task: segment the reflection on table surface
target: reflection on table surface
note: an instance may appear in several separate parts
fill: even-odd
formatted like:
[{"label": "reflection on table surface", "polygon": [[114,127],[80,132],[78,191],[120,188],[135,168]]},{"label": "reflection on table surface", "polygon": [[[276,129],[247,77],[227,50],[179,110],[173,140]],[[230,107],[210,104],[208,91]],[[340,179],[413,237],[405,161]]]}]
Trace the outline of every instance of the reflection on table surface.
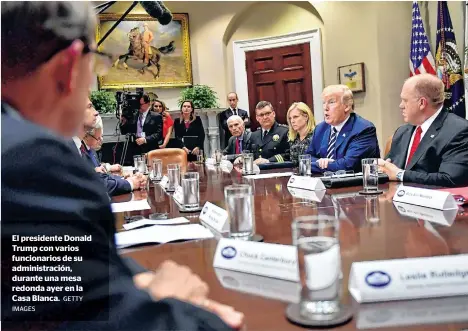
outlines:
[{"label": "reflection on table surface", "polygon": [[[415,330],[459,330],[468,327],[468,310],[466,301],[451,298],[388,303],[357,305],[347,290],[348,278],[352,262],[468,253],[468,214],[466,208],[448,214],[420,207],[402,211],[393,204],[392,198],[398,184],[390,183],[380,186],[384,193],[377,196],[362,196],[357,193],[362,187],[332,189],[313,195],[313,199],[296,192],[290,193],[287,187],[288,177],[260,179],[245,179],[236,168],[229,173],[217,167],[189,164],[189,171],[197,171],[200,175],[200,200],[203,205],[207,200],[224,208],[224,186],[236,183],[249,183],[253,189],[257,233],[261,234],[267,243],[291,244],[291,223],[297,216],[312,215],[328,215],[340,218],[340,229],[339,236],[341,251],[343,279],[343,301],[356,307],[354,319],[349,323],[335,329],[344,330],[371,329],[375,328]],[[212,266],[217,239],[158,245],[153,245],[123,250],[123,254],[131,256],[148,269],[156,269],[161,262],[168,259],[187,265],[205,281],[209,284],[211,298],[228,304],[245,313],[248,330],[299,330],[302,329],[289,323],[284,316],[285,307],[296,298],[295,286],[289,283],[292,292],[281,300],[275,298],[273,291],[278,286],[277,281],[263,282],[261,277],[216,270]],[[180,213],[175,202],[158,184],[151,184],[148,191],[116,197],[113,202],[127,201],[131,199],[147,198],[152,210],[125,213],[129,216],[141,215],[145,217],[159,213],[171,218],[183,216],[198,224],[198,213]],[[435,309],[444,307],[443,301],[439,308],[436,300],[446,300],[453,309],[466,309],[464,320],[459,314],[445,314],[444,319],[416,318],[422,308]],[[117,231],[123,231],[124,215],[118,214],[116,223]],[[287,172],[292,169],[266,170],[261,173]],[[382,322],[383,315],[393,315]],[[254,284],[257,280],[259,284],[256,292]],[[437,310],[434,314],[443,314],[443,310]],[[237,291],[233,284],[239,284]],[[407,318],[400,317],[406,312]]]}]

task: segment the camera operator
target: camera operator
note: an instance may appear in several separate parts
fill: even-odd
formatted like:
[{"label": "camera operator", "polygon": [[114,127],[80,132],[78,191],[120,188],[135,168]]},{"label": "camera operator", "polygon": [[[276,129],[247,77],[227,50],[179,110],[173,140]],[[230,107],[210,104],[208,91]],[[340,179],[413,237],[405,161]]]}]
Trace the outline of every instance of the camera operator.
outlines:
[{"label": "camera operator", "polygon": [[128,118],[124,116],[121,116],[120,130],[122,134],[135,134],[134,144],[132,144],[133,155],[143,154],[155,149],[159,148],[158,142],[162,140],[163,119],[161,115],[150,110],[151,102],[150,95],[145,93],[140,99],[140,107],[138,112],[133,115],[133,118]]}]

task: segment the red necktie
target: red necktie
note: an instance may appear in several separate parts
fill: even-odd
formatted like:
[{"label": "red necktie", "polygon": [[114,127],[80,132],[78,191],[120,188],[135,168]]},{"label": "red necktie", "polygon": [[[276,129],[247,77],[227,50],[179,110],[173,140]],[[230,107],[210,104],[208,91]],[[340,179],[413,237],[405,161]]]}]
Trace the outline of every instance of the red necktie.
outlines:
[{"label": "red necktie", "polygon": [[80,149],[82,155],[83,157],[86,152],[85,146],[83,142],[82,143]]},{"label": "red necktie", "polygon": [[410,162],[413,156],[419,145],[421,139],[422,129],[420,126],[418,126],[411,146],[408,158],[406,165],[407,166]]},{"label": "red necktie", "polygon": [[236,154],[240,154],[239,140],[240,139],[236,138],[236,148],[235,152]]}]

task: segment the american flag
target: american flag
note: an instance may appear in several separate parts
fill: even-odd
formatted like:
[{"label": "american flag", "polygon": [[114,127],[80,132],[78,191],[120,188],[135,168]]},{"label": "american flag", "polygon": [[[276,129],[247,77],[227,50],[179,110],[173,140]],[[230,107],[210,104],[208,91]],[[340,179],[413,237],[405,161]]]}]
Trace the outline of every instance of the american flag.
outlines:
[{"label": "american flag", "polygon": [[419,8],[417,1],[414,0],[412,10],[412,28],[411,47],[409,63],[410,71],[411,71],[410,76],[425,73],[436,74],[435,67],[435,62],[430,50],[430,46],[423,24]]}]

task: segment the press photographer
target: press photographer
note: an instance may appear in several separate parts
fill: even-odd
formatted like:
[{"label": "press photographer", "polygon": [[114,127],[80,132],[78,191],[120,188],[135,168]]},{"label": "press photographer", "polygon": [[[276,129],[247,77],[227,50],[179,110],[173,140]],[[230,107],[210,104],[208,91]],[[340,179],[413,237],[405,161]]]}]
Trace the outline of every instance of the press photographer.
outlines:
[{"label": "press photographer", "polygon": [[130,150],[131,155],[136,155],[149,152],[149,151],[160,148],[158,144],[162,139],[162,135],[163,119],[161,115],[150,110],[151,100],[149,94],[145,93],[139,99],[139,107],[138,111],[133,111],[127,107],[126,111],[122,111],[122,115],[120,118],[120,129],[122,134],[131,134],[130,140],[132,143],[128,146],[132,146]]}]

